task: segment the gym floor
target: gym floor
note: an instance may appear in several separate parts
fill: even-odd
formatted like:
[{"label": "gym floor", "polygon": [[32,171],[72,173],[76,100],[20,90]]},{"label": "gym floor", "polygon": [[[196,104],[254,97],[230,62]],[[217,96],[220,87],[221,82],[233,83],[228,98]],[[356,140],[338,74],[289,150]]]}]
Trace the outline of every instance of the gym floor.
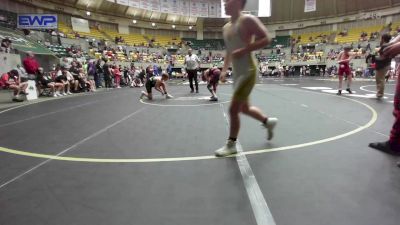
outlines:
[{"label": "gym floor", "polygon": [[75,97],[67,97],[4,109],[0,113],[0,224],[41,224],[58,225],[85,224],[124,225],[128,224],[213,225],[273,224],[288,225],[398,225],[400,220],[400,169],[395,165],[398,158],[369,148],[367,143],[387,140],[392,123],[393,97],[395,81],[389,82],[386,88],[387,98],[379,101],[373,98],[375,89],[374,81],[358,80],[353,83],[354,95],[336,96],[337,81],[329,78],[315,79],[282,79],[262,79],[253,90],[251,101],[268,115],[279,119],[273,140],[266,141],[266,132],[258,122],[242,115],[239,141],[243,152],[234,157],[214,158],[214,151],[224,145],[228,132],[227,114],[232,89],[230,85],[219,85],[219,102],[208,102],[209,94],[205,86],[201,85],[199,94],[190,94],[188,86],[181,84],[169,84],[169,91],[175,98],[168,101],[156,92],[154,101],[139,101],[140,89],[123,88]]}]

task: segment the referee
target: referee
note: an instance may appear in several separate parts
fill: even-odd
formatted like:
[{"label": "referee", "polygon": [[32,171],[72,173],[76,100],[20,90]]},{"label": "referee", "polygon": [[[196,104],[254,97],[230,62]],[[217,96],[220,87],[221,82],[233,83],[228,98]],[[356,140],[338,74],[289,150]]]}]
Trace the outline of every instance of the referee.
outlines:
[{"label": "referee", "polygon": [[185,59],[184,64],[186,67],[186,71],[188,75],[191,91],[191,93],[194,93],[193,80],[194,78],[196,89],[196,93],[198,93],[198,85],[197,70],[199,69],[199,65],[200,61],[196,54],[192,54],[192,49],[189,49],[188,51],[188,55],[185,56]]}]

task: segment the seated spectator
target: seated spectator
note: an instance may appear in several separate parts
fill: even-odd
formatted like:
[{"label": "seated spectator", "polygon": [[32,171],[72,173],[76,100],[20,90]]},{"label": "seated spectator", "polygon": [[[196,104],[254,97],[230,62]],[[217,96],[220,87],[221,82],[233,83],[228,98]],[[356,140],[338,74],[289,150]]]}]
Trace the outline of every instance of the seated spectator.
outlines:
[{"label": "seated spectator", "polygon": [[63,83],[64,87],[64,91],[62,91],[68,95],[71,95],[71,84],[75,86],[76,85],[78,85],[78,82],[74,80],[72,75],[69,73],[68,68],[69,67],[61,66],[61,68],[57,69],[57,71],[55,81],[59,83]]},{"label": "seated spectator", "polygon": [[340,31],[338,35],[343,36],[347,36],[348,32],[347,29],[343,29],[341,32]]},{"label": "seated spectator", "polygon": [[[132,75],[131,76],[131,80],[130,87],[141,87],[143,86],[143,82],[142,82],[144,78],[145,74],[144,74],[143,70],[137,69],[133,66],[131,67],[135,69],[134,70],[130,70]],[[132,74],[132,72],[133,72],[135,73]]]},{"label": "seated spectator", "polygon": [[28,87],[28,83],[26,82],[22,82],[19,75],[17,70],[11,70],[11,71],[2,75],[0,81],[0,87],[5,89],[9,89],[13,90],[13,99],[11,100],[19,102],[20,102],[24,100],[20,99],[20,94],[22,94],[26,95],[26,88]]},{"label": "seated spectator", "polygon": [[94,80],[89,80],[87,74],[85,73],[83,68],[80,68],[79,71],[79,75],[81,79],[85,82],[85,86],[89,88],[88,90],[92,92],[95,92],[96,90],[96,86]]},{"label": "seated spectator", "polygon": [[12,48],[12,41],[7,37],[3,39],[2,39],[1,43],[1,47],[4,51],[6,53],[10,53]]},{"label": "seated spectator", "polygon": [[[81,91],[79,89],[80,86],[81,88],[81,90],[85,91],[86,89],[85,81],[83,79],[79,74],[79,63],[78,63],[75,61],[74,60],[71,64],[71,68],[69,70],[70,73],[73,77],[73,81],[74,89],[73,91],[77,93],[77,92]],[[71,80],[70,81],[71,83]]]},{"label": "seated spectator", "polygon": [[57,82],[52,79],[48,74],[45,74],[43,68],[39,67],[37,75],[37,81],[38,87],[39,89],[50,88],[53,97],[57,97],[65,95],[67,95],[65,92],[64,88],[64,84],[61,82]]},{"label": "seated spectator", "polygon": [[19,64],[17,64],[17,68],[14,69],[17,70],[19,75],[20,75],[21,79],[26,80],[28,79],[28,75],[25,69]]}]

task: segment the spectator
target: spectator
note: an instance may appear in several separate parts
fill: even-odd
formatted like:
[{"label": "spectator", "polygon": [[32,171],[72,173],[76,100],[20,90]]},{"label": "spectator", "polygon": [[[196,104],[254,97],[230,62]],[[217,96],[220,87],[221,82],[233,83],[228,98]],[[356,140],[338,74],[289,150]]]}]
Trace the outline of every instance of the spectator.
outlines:
[{"label": "spectator", "polygon": [[68,71],[68,69],[59,65],[58,65],[56,69],[56,75],[55,82],[63,84],[64,88],[62,92],[68,94],[66,95],[71,95],[70,87],[71,85],[69,80],[72,76]]},{"label": "spectator", "polygon": [[89,79],[87,74],[83,71],[86,71],[82,68],[80,68],[79,71],[79,75],[80,79],[82,79],[84,83],[85,87],[84,88],[86,91],[88,86],[89,89],[88,90],[92,92],[95,92],[96,91],[95,87],[95,83],[94,81]]},{"label": "spectator", "polygon": [[87,67],[87,73],[88,77],[94,80],[94,78],[96,71],[96,66],[95,61],[90,61],[87,65],[86,63]]},{"label": "spectator", "polygon": [[390,66],[392,59],[390,58],[386,59],[381,56],[381,53],[388,44],[392,37],[388,34],[383,34],[381,38],[380,45],[380,52],[379,56],[375,57],[376,69],[376,74],[375,79],[376,77],[377,91],[377,98],[382,98],[384,94],[385,82],[385,77],[390,68]]},{"label": "spectator", "polygon": [[19,64],[17,64],[17,68],[14,69],[17,70],[19,75],[22,79],[27,80],[28,78],[28,74],[27,74],[25,69]]},{"label": "spectator", "polygon": [[34,53],[30,51],[28,52],[27,53],[27,57],[23,60],[23,64],[25,69],[28,74],[28,78],[32,80],[36,80],[36,76],[35,76],[38,71],[38,69],[40,66],[36,59]]},{"label": "spectator", "polygon": [[22,101],[20,98],[20,94],[22,94],[26,95],[25,91],[28,86],[28,82],[22,82],[19,75],[17,70],[11,70],[11,71],[2,75],[0,81],[0,87],[7,89],[12,89],[13,91],[13,101],[21,102]]},{"label": "spectator", "polygon": [[159,70],[158,72],[158,68],[157,64],[154,64],[153,66],[153,70],[154,76],[158,76],[159,74],[158,75]]},{"label": "spectator", "polygon": [[[55,82],[50,76],[45,74],[43,68],[40,67],[38,68],[37,79],[39,89],[50,88],[53,97],[58,97],[66,94],[64,91],[64,84],[61,82]],[[63,92],[63,94],[60,93]]]},{"label": "spectator", "polygon": [[85,81],[83,80],[81,76],[79,76],[79,64],[75,61],[73,61],[69,70],[69,71],[72,75],[73,76],[74,92],[79,92],[79,85],[81,88],[81,90],[85,91],[86,89]]},{"label": "spectator", "polygon": [[174,66],[172,62],[173,61],[170,61],[167,68],[167,72],[168,74],[170,79],[172,79],[173,66]]},{"label": "spectator", "polygon": [[126,66],[123,67],[123,70],[121,65],[120,69],[121,67],[120,72],[121,70],[121,75],[123,75],[123,79],[121,79],[121,83],[119,84],[127,86],[131,83],[131,76],[130,69]]},{"label": "spectator", "polygon": [[142,66],[140,69],[140,72],[138,74],[139,80],[140,78],[141,83],[144,83],[144,79],[146,76],[146,72]]},{"label": "spectator", "polygon": [[371,51],[371,48],[369,40],[365,50],[368,51],[368,50]]},{"label": "spectator", "polygon": [[6,53],[11,53],[12,45],[12,41],[7,37],[3,39],[2,38],[1,46],[2,50],[3,48]]},{"label": "spectator", "polygon": [[112,88],[112,74],[110,66],[108,62],[105,62],[103,66],[103,72],[105,83],[105,87],[108,88]]},{"label": "spectator", "polygon": [[102,88],[102,81],[103,73],[103,69],[101,65],[101,60],[99,59],[96,63],[96,71],[94,77],[95,82],[96,86],[96,88]]},{"label": "spectator", "polygon": [[121,78],[122,76],[121,72],[118,66],[114,65],[112,68],[112,73],[114,77],[115,85],[116,88],[121,88],[120,85]]}]

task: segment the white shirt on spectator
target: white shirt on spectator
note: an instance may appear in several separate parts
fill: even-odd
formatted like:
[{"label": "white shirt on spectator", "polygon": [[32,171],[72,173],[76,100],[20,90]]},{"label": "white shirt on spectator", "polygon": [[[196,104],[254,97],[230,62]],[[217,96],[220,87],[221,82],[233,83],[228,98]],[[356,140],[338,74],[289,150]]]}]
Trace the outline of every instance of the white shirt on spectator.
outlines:
[{"label": "white shirt on spectator", "polygon": [[25,69],[21,66],[18,68],[19,67],[15,68],[18,72],[20,76],[26,78],[24,77],[28,77],[28,74],[27,74]]},{"label": "white shirt on spectator", "polygon": [[187,55],[186,54],[185,59],[186,69],[189,70],[193,70],[197,69],[199,65],[198,66],[198,62],[200,62],[199,57],[198,59],[197,55],[193,54],[191,56]]}]

